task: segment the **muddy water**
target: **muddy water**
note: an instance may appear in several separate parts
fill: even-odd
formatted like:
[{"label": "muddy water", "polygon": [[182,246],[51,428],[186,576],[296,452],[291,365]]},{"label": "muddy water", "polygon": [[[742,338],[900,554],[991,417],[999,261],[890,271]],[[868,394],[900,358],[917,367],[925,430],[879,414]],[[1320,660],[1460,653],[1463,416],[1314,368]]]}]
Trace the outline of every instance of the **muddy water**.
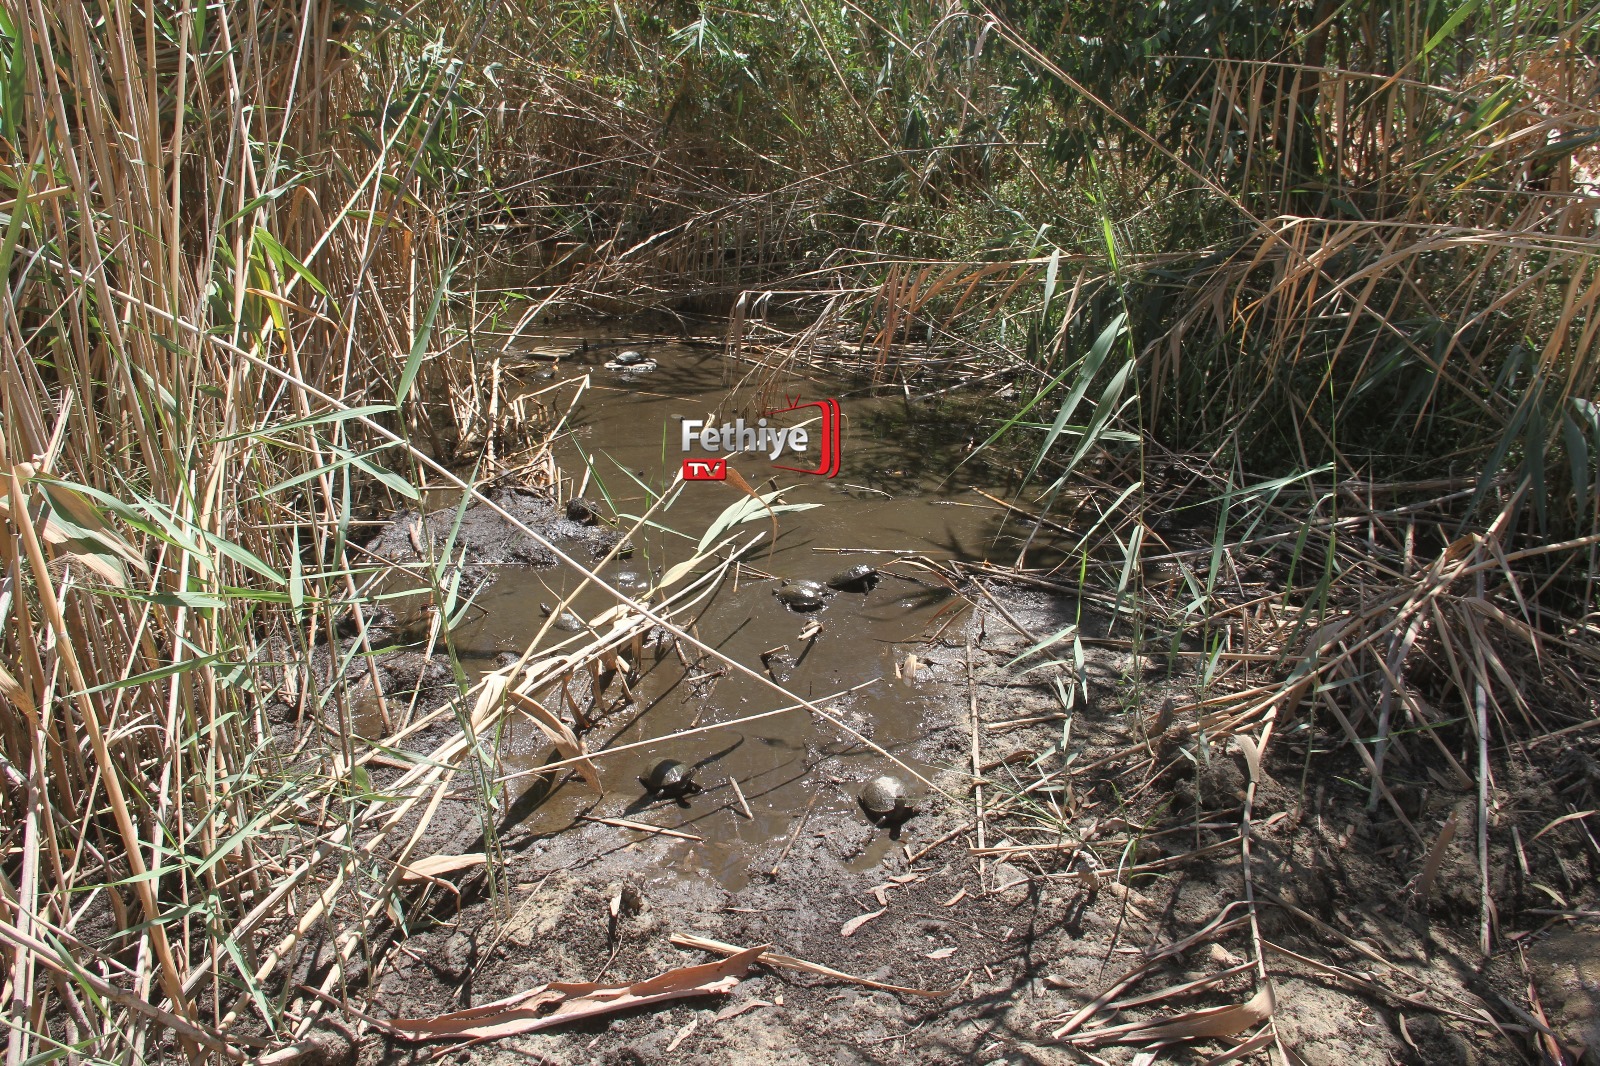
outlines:
[{"label": "muddy water", "polygon": [[[914,764],[920,724],[936,700],[951,698],[939,682],[963,680],[960,652],[918,643],[955,612],[948,593],[918,579],[926,573],[896,556],[1014,560],[1023,529],[1001,526],[997,511],[970,487],[1003,494],[1010,474],[982,457],[957,468],[979,430],[980,414],[970,402],[908,403],[903,391],[887,395],[850,382],[788,379],[779,390],[812,398],[838,396],[844,415],[841,471],[833,480],[772,470],[765,457],[739,456],[732,464],[757,487],[788,486],[784,501],[819,506],[781,515],[775,549],[747,554],[747,567],[692,618],[697,636],[737,661],[760,669],[764,652],[775,679],[813,700],[867,685],[831,703],[853,728]],[[580,814],[634,817],[700,834],[706,841],[675,847],[671,860],[681,874],[712,877],[732,889],[746,881],[755,848],[785,837],[801,810],[853,809],[860,782],[894,768],[880,755],[832,726],[798,711],[741,726],[627,752],[598,761],[607,795],[599,801],[575,783],[544,797],[538,777],[517,781],[512,818],[520,831],[557,832]],[[534,388],[589,375],[591,382],[556,453],[562,469],[577,480],[590,468],[585,495],[607,513],[640,515],[650,504],[640,482],[659,490],[682,466],[680,418],[753,419],[759,396],[730,377],[730,364],[717,349],[634,339],[591,338],[583,351],[570,337],[533,340],[540,353],[565,352],[558,362],[533,361],[523,377]],[[658,661],[647,654],[638,707],[620,712],[601,748],[667,737],[678,730],[751,715],[783,704],[775,691],[707,660],[690,669],[673,653]],[[454,636],[481,656],[522,649],[544,621],[541,604],[555,604],[577,581],[564,568],[540,571],[508,570],[478,598],[483,613]],[[743,495],[731,482],[691,483],[661,521],[690,539],[655,531],[636,538],[635,555],[607,566],[607,575],[658,573],[684,557],[715,517]],[[824,580],[858,562],[883,568],[887,576],[869,593],[835,592],[821,611],[802,615],[784,608],[773,595],[778,582],[759,575]],[[637,778],[663,757],[695,765],[705,791],[685,809],[667,801],[646,807]],[[624,373],[602,366],[622,348],[638,348],[657,362],[652,373]],[[585,592],[574,605],[586,618],[610,605],[609,596]],[[873,865],[891,845],[881,832],[855,862]],[[896,666],[914,651],[923,665],[916,681],[897,677]],[[740,817],[728,778],[736,778],[755,818]],[[529,756],[510,756],[508,770],[534,766]],[[766,519],[739,527],[746,536],[771,526]],[[799,635],[814,620],[822,629],[809,641]]]}]

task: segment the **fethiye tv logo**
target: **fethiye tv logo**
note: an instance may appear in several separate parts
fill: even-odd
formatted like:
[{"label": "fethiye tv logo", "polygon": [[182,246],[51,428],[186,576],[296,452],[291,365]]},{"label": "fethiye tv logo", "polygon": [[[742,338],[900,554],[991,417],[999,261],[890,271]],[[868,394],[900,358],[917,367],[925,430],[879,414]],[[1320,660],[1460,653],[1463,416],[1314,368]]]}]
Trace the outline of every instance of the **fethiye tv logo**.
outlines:
[{"label": "fethiye tv logo", "polygon": [[[719,425],[696,419],[684,419],[681,424],[681,449],[688,453],[697,446],[705,452],[726,454],[713,458],[693,457],[684,459],[682,470],[684,480],[726,480],[728,455],[754,452],[764,454],[776,469],[832,478],[840,471],[841,449],[840,406],[835,398],[792,403],[785,408],[767,408],[752,426],[742,418]],[[819,460],[814,468],[777,463],[787,452],[797,456],[806,453],[812,445],[813,433],[805,426],[783,426],[775,423],[776,416],[815,407],[819,411],[820,423],[815,433]]]}]

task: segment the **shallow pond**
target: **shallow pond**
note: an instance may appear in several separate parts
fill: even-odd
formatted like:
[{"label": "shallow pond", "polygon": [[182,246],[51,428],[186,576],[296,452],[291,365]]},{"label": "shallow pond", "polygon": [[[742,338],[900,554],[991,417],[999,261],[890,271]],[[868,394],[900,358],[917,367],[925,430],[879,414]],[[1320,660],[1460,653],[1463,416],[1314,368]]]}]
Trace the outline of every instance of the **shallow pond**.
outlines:
[{"label": "shallow pond", "polygon": [[[791,691],[813,700],[854,689],[833,703],[844,721],[888,750],[911,759],[925,713],[953,692],[943,683],[964,680],[960,651],[921,644],[961,606],[904,557],[1015,560],[1026,526],[1000,522],[1000,509],[970,490],[975,486],[1004,496],[1014,475],[985,454],[961,464],[989,425],[971,401],[908,402],[905,392],[790,377],[766,396],[838,397],[842,411],[842,467],[834,479],[773,470],[766,456],[738,455],[731,463],[760,492],[787,485],[783,502],[818,506],[779,515],[775,545],[766,516],[737,528],[744,537],[768,531],[760,547],[744,556],[745,567],[687,620],[701,639],[738,661],[769,672]],[[853,807],[859,783],[894,766],[838,729],[799,710],[740,727],[684,738],[598,760],[607,795],[597,808],[590,793],[573,783],[542,799],[518,824],[522,830],[557,831],[581,812],[638,817],[702,835],[706,842],[677,849],[681,873],[708,875],[733,888],[746,878],[750,845],[783,837],[808,804],[818,812]],[[640,515],[651,503],[641,483],[659,491],[681,467],[681,418],[755,422],[762,397],[755,381],[734,378],[750,370],[712,347],[665,340],[567,336],[529,339],[536,357],[522,376],[531,388],[591,376],[555,453],[563,471],[578,482],[591,470],[582,494],[604,514]],[[598,748],[629,744],[782,706],[776,692],[744,676],[722,671],[717,661],[647,656],[636,705],[589,743]],[[560,566],[549,570],[506,569],[478,598],[479,613],[453,635],[484,669],[499,652],[520,650],[546,620],[541,605],[557,603],[578,581]],[[688,556],[703,530],[744,492],[731,481],[690,483],[660,522],[688,536],[653,530],[636,537],[633,556],[607,565],[604,576],[657,573]],[[862,562],[882,569],[884,578],[869,592],[835,592],[820,611],[803,614],[786,609],[774,595],[778,578],[823,580]],[[668,802],[644,809],[637,778],[668,757],[698,766],[697,778],[706,789],[686,810]],[[605,368],[622,349],[638,349],[656,363],[645,373]],[[589,618],[612,603],[605,593],[586,589],[573,608]],[[874,864],[890,844],[882,833],[857,862]],[[906,681],[896,670],[912,652],[921,660],[916,680]],[[755,818],[740,817],[729,779],[736,778]],[[534,756],[512,757],[507,769],[532,768]],[[807,640],[800,634],[818,622],[821,630]]]}]

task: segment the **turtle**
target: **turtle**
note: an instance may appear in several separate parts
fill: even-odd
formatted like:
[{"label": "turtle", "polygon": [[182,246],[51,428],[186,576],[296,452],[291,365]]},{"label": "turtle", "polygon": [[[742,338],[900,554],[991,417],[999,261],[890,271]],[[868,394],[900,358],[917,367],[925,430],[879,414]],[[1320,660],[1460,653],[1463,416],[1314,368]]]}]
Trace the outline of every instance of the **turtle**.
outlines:
[{"label": "turtle", "polygon": [[632,374],[647,373],[655,370],[658,365],[656,360],[645,356],[639,352],[630,350],[618,354],[614,359],[607,361],[604,365],[606,369]]},{"label": "turtle", "polygon": [[568,632],[578,632],[587,628],[583,620],[576,614],[569,610],[563,610],[557,613],[546,603],[541,602],[540,607],[542,613],[547,616],[555,614],[555,619],[553,624],[556,629]]},{"label": "turtle", "polygon": [[662,798],[676,800],[681,807],[689,807],[687,796],[701,792],[703,788],[692,779],[693,769],[676,760],[666,759],[657,763],[646,776],[637,778],[651,799]]},{"label": "turtle", "polygon": [[594,504],[582,497],[574,497],[566,503],[566,515],[569,520],[582,525],[591,526],[598,524],[600,515]]},{"label": "turtle", "polygon": [[902,781],[890,775],[881,775],[867,782],[857,800],[871,824],[888,828],[891,839],[898,840],[901,826],[918,813],[917,809],[906,802],[907,790]]},{"label": "turtle", "polygon": [[785,582],[773,591],[778,601],[790,610],[803,613],[818,610],[825,606],[828,589],[820,583],[807,580],[794,580]]},{"label": "turtle", "polygon": [[867,593],[881,580],[881,575],[877,568],[867,564],[857,564],[837,574],[825,583],[829,588],[840,591]]}]

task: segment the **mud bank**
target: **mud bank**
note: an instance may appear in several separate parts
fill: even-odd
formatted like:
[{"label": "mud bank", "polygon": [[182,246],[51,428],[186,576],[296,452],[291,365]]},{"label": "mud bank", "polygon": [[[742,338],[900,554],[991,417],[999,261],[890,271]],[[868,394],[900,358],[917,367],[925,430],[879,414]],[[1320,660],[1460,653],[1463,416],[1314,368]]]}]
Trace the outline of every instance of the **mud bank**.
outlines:
[{"label": "mud bank", "polygon": [[[571,823],[532,833],[505,826],[505,884],[492,894],[481,870],[411,903],[412,936],[383,965],[372,1002],[390,1016],[427,1016],[493,1000],[551,980],[638,980],[711,957],[673,945],[673,933],[757,946],[881,982],[943,994],[927,998],[759,965],[729,996],[684,1001],[458,1050],[369,1034],[358,1055],[363,1064],[429,1062],[441,1054],[475,1062],[633,1063],[1134,1062],[1129,1047],[1070,1048],[1053,1037],[1077,1011],[1164,947],[1201,934],[1188,949],[1167,953],[1124,989],[1117,1023],[1248,1000],[1256,983],[1250,962],[1259,935],[1277,995],[1277,1030],[1306,1064],[1476,1064],[1521,1056],[1518,1044],[1473,1010],[1505,1016],[1504,1000],[1517,993],[1516,975],[1476,969],[1472,912],[1460,899],[1473,862],[1469,849],[1451,850],[1436,903],[1418,913],[1399,903],[1416,856],[1396,847],[1399,823],[1364,811],[1364,790],[1337,775],[1304,782],[1304,736],[1270,750],[1253,795],[1251,885],[1258,906],[1252,930],[1237,835],[1250,772],[1243,754],[1222,744],[1189,760],[1159,727],[1167,698],[1182,699],[1192,678],[1158,657],[1134,658],[1114,636],[1093,637],[1088,695],[1064,710],[1059,691],[1014,659],[1040,634],[1079,614],[1074,600],[999,585],[992,589],[1010,619],[981,607],[965,627],[923,649],[942,668],[924,682],[930,701],[916,755],[942,791],[875,863],[860,860],[880,834],[848,802],[860,780],[823,749],[807,767],[840,802],[792,812],[788,831],[749,840],[748,882],[733,890],[706,876],[705,843],[650,835],[585,819],[623,815],[686,833],[748,824],[726,787],[694,798],[687,809],[625,793],[590,799]],[[974,751],[990,782],[983,799],[1015,851],[978,855],[970,772]],[[1123,763],[1066,777],[1062,764],[1086,765],[1144,743],[1167,758],[1143,773]],[[1233,1047],[1242,1036],[1168,1048],[1157,1061],[1202,1062]],[[1463,797],[1433,796],[1416,816],[1438,815]],[[1181,986],[1192,989],[1139,1005],[1140,994]]]}]

